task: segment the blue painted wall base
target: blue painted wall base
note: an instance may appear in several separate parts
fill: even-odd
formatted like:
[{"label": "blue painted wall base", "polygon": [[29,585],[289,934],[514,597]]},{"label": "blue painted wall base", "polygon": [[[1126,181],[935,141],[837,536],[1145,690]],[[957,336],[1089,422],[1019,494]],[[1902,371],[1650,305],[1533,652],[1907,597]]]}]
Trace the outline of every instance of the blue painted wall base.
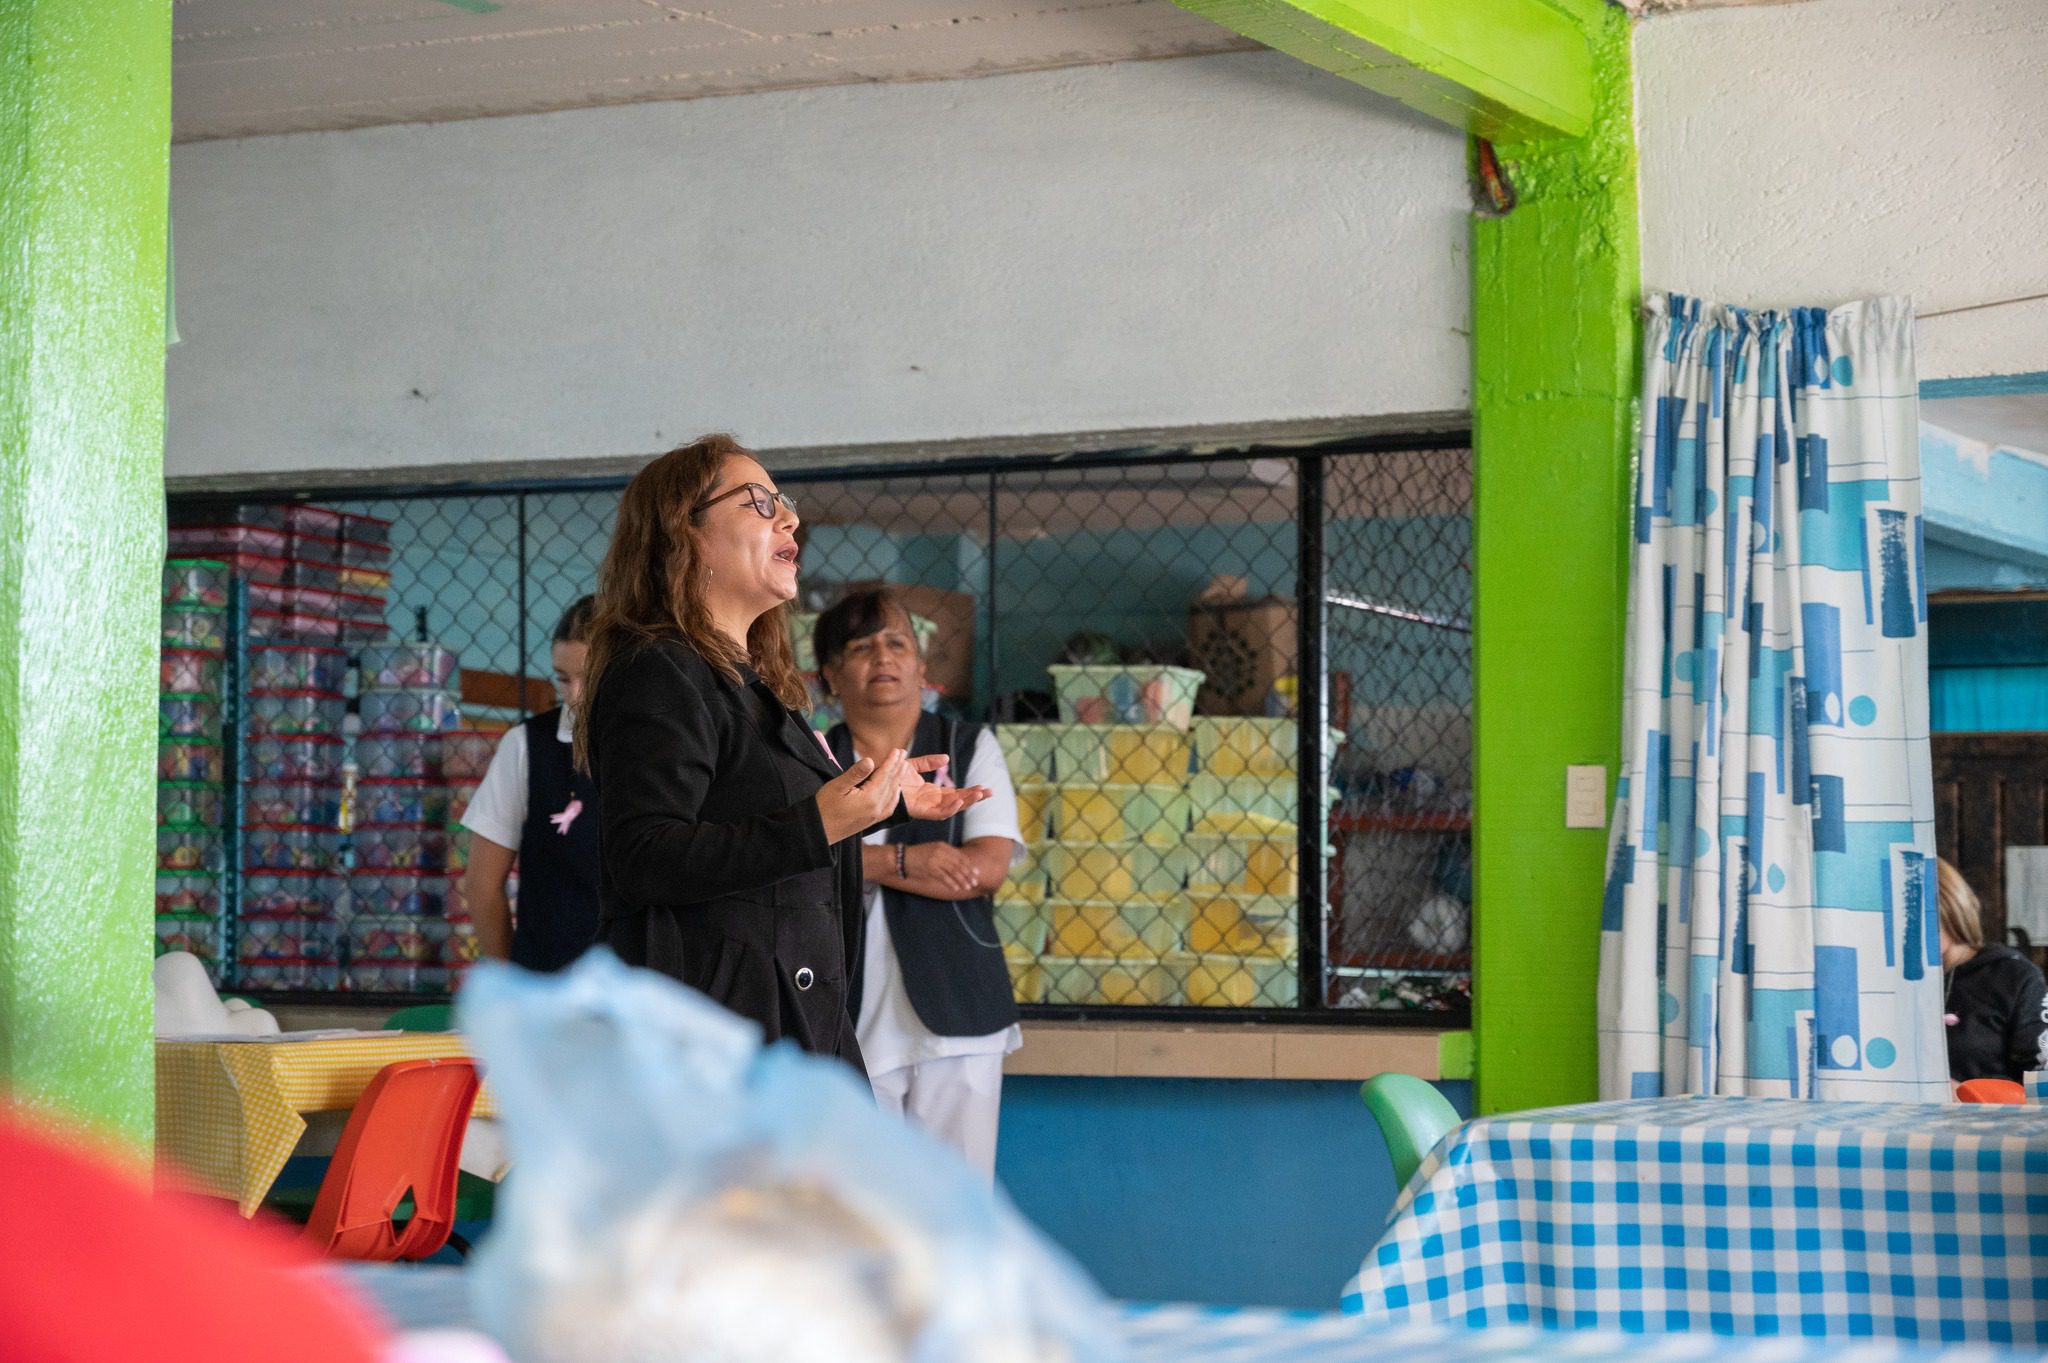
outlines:
[{"label": "blue painted wall base", "polygon": [[[1005,1080],[998,1176],[1019,1209],[1080,1262],[1112,1296],[1123,1299],[1335,1310],[1341,1288],[1379,1237],[1397,1192],[1384,1143],[1354,1083],[1015,1077]],[[1471,1114],[1471,1084],[1438,1084],[1463,1116]]]}]

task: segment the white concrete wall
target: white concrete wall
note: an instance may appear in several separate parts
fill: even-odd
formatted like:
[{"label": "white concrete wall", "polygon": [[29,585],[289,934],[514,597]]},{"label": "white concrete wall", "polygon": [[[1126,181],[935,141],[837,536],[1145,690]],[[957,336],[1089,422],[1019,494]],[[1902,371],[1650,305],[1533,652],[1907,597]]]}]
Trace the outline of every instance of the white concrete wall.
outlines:
[{"label": "white concrete wall", "polygon": [[[1885,292],[1911,295],[1922,314],[2048,291],[2048,5],[2039,0],[1811,0],[1800,4],[1716,10],[1656,18],[1641,25],[1636,39],[1644,284],[1744,305],[1830,304]],[[1923,379],[2048,371],[2048,300],[1923,320],[1918,344]]]},{"label": "white concrete wall", "polygon": [[763,449],[1455,411],[1468,406],[1466,207],[1461,137],[1284,56],[1255,53],[928,84],[836,88],[463,122],[179,145],[171,162],[180,344],[169,353],[169,472],[172,477],[604,458],[653,452],[707,429],[731,429]]}]

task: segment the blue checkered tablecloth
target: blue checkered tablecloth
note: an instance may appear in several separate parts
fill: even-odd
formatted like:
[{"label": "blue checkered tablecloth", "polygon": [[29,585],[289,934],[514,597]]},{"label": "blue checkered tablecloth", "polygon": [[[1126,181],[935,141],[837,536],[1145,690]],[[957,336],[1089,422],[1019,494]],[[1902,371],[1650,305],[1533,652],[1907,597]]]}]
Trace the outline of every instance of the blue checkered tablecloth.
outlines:
[{"label": "blue checkered tablecloth", "polygon": [[[1353,1316],[1183,1305],[1124,1306],[1118,1318],[1129,1363],[1509,1363],[1803,1363],[2015,1363],[2017,1356],[1978,1346],[1924,1348],[1866,1340],[1851,1346],[1782,1340],[1732,1342],[1701,1335],[1668,1335],[1649,1339],[1605,1332],[1547,1332],[1521,1326],[1470,1330],[1436,1323],[1370,1328]],[[342,1276],[377,1304],[403,1330],[474,1326],[462,1270],[452,1268],[351,1265]]]},{"label": "blue checkered tablecloth", "polygon": [[1344,1292],[1343,1307],[1375,1324],[1424,1320],[1472,1325],[1526,1324],[1639,1332],[1708,1331],[1716,1335],[1791,1335],[2048,1344],[2048,1108],[1829,1103],[1759,1098],[1678,1098],[1615,1102],[1513,1114],[1470,1122],[1445,1139],[1404,1191],[1386,1233]]}]

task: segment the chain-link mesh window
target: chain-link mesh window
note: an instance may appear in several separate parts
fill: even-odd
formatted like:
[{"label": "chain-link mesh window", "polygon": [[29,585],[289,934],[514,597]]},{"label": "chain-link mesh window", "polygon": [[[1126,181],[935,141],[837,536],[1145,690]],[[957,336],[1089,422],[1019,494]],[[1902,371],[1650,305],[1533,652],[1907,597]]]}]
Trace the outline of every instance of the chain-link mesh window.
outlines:
[{"label": "chain-link mesh window", "polygon": [[[1013,783],[1022,848],[995,902],[1018,999],[1037,1010],[1459,1010],[1469,995],[1470,457],[1454,450],[1286,457],[1020,461],[989,467],[784,476],[801,506],[804,576],[793,622],[800,661],[810,670],[816,615],[857,587],[888,585],[908,611],[924,648],[925,706],[985,727]],[[477,948],[462,884],[462,813],[506,727],[550,705],[550,635],[568,604],[593,589],[619,496],[615,486],[321,501],[342,526],[389,543],[349,581],[327,580],[319,559],[350,556],[319,537],[245,543],[233,537],[319,508],[179,502],[180,553],[214,553],[231,569],[220,645],[221,773],[197,759],[187,772],[218,784],[211,856],[225,892],[160,920],[160,943],[203,949],[226,984],[244,989],[391,996],[441,994]],[[314,583],[292,628],[255,630],[256,606],[276,579]],[[1295,717],[1303,695],[1320,700],[1329,728],[1306,735]],[[814,721],[822,730],[840,719],[838,700],[814,679]],[[1320,639],[1322,664],[1302,686],[1300,640]],[[329,610],[358,622],[326,639],[315,620]],[[1300,573],[1302,548],[1320,546],[1320,574]],[[160,889],[206,885],[174,875]],[[182,784],[205,803],[207,780]],[[1319,575],[1320,604],[1302,592]]]}]

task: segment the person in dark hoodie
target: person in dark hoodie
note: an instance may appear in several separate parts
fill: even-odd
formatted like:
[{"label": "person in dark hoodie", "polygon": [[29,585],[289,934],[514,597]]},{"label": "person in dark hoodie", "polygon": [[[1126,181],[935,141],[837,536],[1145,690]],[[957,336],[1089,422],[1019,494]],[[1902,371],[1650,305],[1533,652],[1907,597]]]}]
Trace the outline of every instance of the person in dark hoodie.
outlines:
[{"label": "person in dark hoodie", "polygon": [[2001,1077],[2019,1083],[2026,1072],[2046,1067],[2041,1052],[2044,1032],[2048,1032],[2048,982],[2032,960],[2012,947],[1984,942],[1978,898],[1961,874],[1945,860],[1940,860],[1938,900],[1939,937],[1946,988],[1945,1019],[1952,1082]]}]

